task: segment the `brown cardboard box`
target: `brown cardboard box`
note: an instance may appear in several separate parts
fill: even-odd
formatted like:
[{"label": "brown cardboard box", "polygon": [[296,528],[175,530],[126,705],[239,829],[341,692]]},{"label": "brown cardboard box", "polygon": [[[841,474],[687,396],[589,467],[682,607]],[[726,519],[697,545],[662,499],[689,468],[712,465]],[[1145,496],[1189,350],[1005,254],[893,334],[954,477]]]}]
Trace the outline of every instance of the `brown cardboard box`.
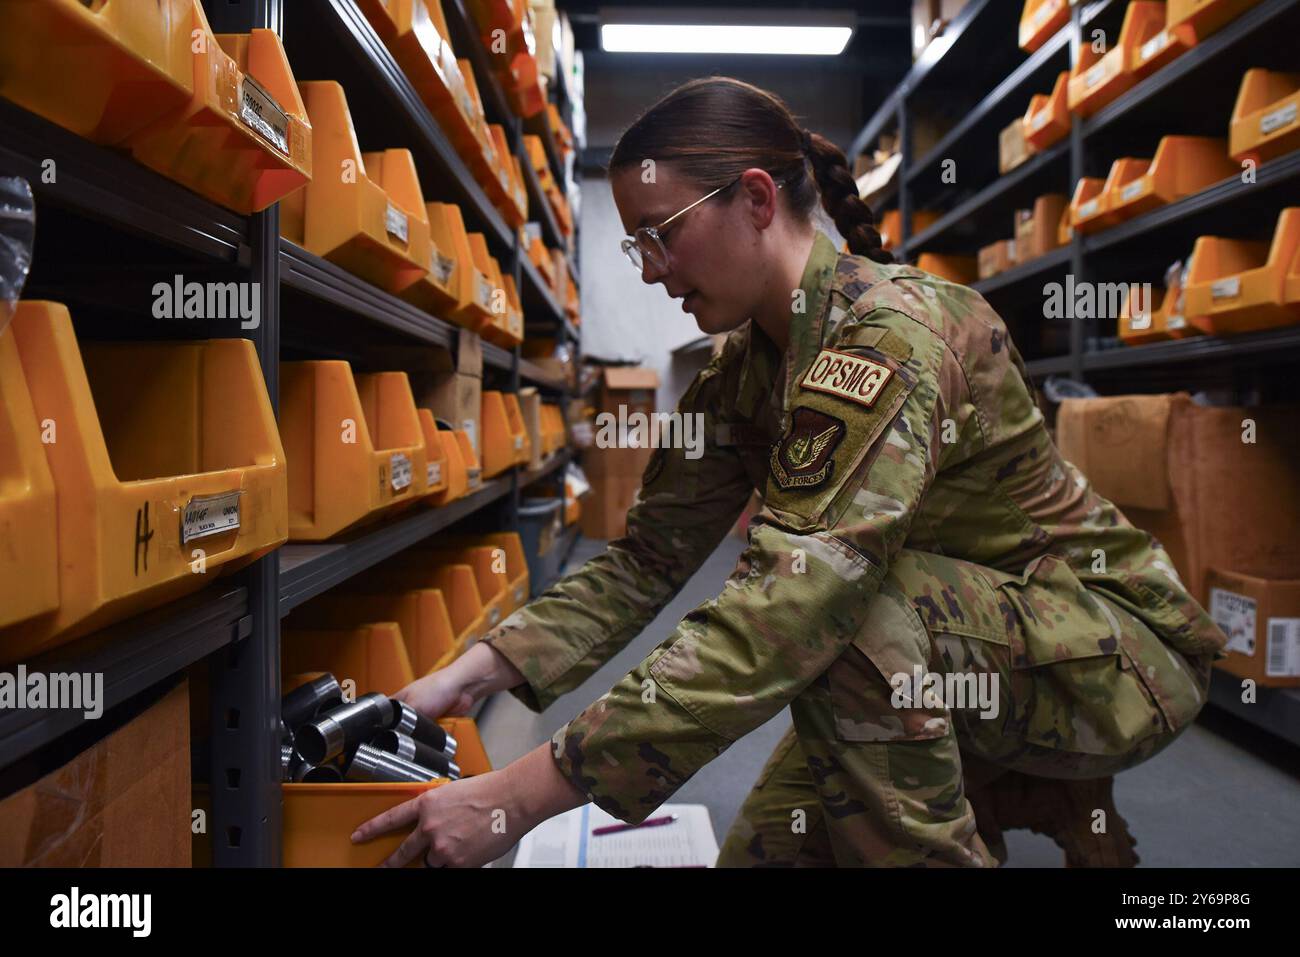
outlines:
[{"label": "brown cardboard box", "polygon": [[[1209,566],[1265,578],[1291,579],[1300,565],[1300,540],[1294,533],[1300,526],[1300,435],[1294,427],[1300,406],[1212,407],[1197,406],[1185,392],[1167,395],[1134,395],[1062,402],[1057,419],[1057,443],[1063,455],[1082,470],[1099,493],[1117,504],[1133,524],[1152,533],[1168,551],[1187,588],[1202,605],[1209,605],[1204,576]],[[1245,420],[1253,422],[1253,442],[1244,442]]]},{"label": "brown cardboard box", "polygon": [[947,26],[966,4],[967,0],[912,0],[912,53],[915,61],[931,40],[943,33]]},{"label": "brown cardboard box", "polygon": [[481,412],[482,374],[483,363],[481,338],[472,331],[460,329],[454,355],[446,349],[425,347],[391,347],[371,348],[366,351],[366,366],[379,369],[401,369],[407,371],[417,408],[429,408],[436,417],[469,434],[476,453],[481,454],[479,423]]},{"label": "brown cardboard box", "polygon": [[191,867],[191,786],[188,688],[184,681],[151,707],[64,765],[0,802],[0,867]]},{"label": "brown cardboard box", "polygon": [[476,453],[481,459],[480,422],[482,398],[482,379],[459,373],[430,374],[411,374],[417,407],[430,409],[436,418],[450,422],[454,428],[468,433]]},{"label": "brown cardboard box", "polygon": [[1228,638],[1227,658],[1216,663],[1217,667],[1238,677],[1253,679],[1261,687],[1300,687],[1300,579],[1281,580],[1263,578],[1211,568],[1205,573],[1208,596],[1207,610]]},{"label": "brown cardboard box", "polygon": [[1059,247],[1059,225],[1063,212],[1068,208],[1069,198],[1063,194],[1046,194],[1037,198],[1032,209],[1015,211],[1015,234],[1017,263],[1025,263]]},{"label": "brown cardboard box", "polygon": [[985,279],[1007,270],[1016,264],[1016,243],[1014,239],[998,241],[980,249],[978,253],[978,275],[980,279]]},{"label": "brown cardboard box", "polygon": [[[596,396],[595,444],[584,454],[583,467],[592,486],[592,493],[582,506],[582,534],[595,538],[617,538],[626,531],[626,513],[634,498],[652,451],[649,447],[630,447],[629,443],[636,420],[630,418],[639,412],[649,417],[655,410],[655,391],[659,382],[658,375],[654,370],[641,367],[605,367]],[[625,425],[629,430],[626,435],[622,430]]]},{"label": "brown cardboard box", "polygon": [[1023,122],[1022,118],[1017,118],[999,133],[999,169],[1001,173],[1005,174],[1024,162],[1029,156],[1029,146],[1024,134]]}]

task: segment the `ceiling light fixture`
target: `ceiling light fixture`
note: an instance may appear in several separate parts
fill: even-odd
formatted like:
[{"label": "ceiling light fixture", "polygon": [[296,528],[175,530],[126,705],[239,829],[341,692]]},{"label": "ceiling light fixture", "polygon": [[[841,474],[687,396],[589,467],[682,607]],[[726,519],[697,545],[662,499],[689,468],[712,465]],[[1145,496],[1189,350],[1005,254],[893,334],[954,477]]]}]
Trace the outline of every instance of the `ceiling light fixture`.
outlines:
[{"label": "ceiling light fixture", "polygon": [[742,13],[734,9],[650,9],[604,8],[600,11],[602,49],[609,52],[713,54],[814,55],[833,56],[842,53],[853,36],[854,17],[835,11],[753,11]]}]

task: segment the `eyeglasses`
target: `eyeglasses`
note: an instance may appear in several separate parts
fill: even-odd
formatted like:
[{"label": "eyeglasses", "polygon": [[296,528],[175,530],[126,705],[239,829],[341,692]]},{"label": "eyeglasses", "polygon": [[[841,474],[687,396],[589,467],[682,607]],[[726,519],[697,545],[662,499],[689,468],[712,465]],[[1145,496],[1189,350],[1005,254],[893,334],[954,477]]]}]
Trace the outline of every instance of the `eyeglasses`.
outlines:
[{"label": "eyeglasses", "polygon": [[667,227],[681,216],[720,193],[734,186],[742,178],[738,176],[729,183],[712,191],[671,216],[656,226],[638,228],[631,238],[627,238],[621,241],[621,249],[638,272],[643,270],[644,262],[648,261],[657,269],[666,269],[668,265],[668,254],[663,241],[663,235]]}]

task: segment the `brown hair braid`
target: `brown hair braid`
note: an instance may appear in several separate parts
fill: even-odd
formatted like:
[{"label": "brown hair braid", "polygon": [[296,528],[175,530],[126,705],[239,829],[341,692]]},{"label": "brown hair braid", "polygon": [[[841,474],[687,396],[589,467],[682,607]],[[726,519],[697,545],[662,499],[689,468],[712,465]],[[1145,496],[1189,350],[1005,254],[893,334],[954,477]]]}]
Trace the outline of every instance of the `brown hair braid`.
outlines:
[{"label": "brown hair braid", "polygon": [[706,192],[735,180],[746,169],[759,167],[786,184],[784,191],[793,214],[808,220],[819,201],[848,243],[851,252],[884,263],[893,263],[893,256],[885,251],[870,208],[860,199],[844,153],[825,137],[805,131],[778,97],[751,84],[730,77],[708,77],[682,84],[649,108],[622,134],[611,156],[609,171],[640,165],[645,159],[671,163]]}]

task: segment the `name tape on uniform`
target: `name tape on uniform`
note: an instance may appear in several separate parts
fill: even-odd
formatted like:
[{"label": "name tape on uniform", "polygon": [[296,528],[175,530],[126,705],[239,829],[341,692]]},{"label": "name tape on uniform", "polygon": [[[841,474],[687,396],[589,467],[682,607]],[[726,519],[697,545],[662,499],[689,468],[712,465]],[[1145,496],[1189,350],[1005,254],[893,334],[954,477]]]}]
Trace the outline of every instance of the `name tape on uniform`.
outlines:
[{"label": "name tape on uniform", "polygon": [[868,408],[872,407],[894,372],[884,364],[871,358],[830,349],[822,349],[801,380],[802,388],[829,394],[854,402]]}]

